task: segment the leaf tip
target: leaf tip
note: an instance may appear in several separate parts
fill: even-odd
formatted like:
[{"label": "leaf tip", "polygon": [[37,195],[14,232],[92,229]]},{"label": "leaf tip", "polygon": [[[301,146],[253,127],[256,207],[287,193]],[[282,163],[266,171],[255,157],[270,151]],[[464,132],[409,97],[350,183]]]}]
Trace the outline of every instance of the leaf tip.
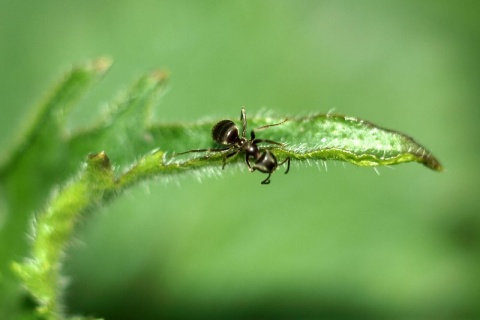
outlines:
[{"label": "leaf tip", "polygon": [[160,82],[167,81],[170,76],[170,72],[166,70],[163,70],[159,69],[161,70],[156,70],[151,73],[150,77],[154,80]]},{"label": "leaf tip", "polygon": [[441,164],[438,159],[431,154],[427,154],[422,157],[422,163],[427,167],[431,169],[439,172],[443,172],[444,170],[443,166]]},{"label": "leaf tip", "polygon": [[93,166],[95,167],[99,167],[105,169],[110,169],[111,165],[110,164],[110,160],[105,151],[101,151],[101,152],[94,154],[89,154],[88,157],[88,163]]},{"label": "leaf tip", "polygon": [[113,60],[111,58],[105,57],[101,57],[99,58],[94,60],[90,62],[89,67],[96,72],[101,74],[102,73],[106,72],[111,66],[113,64]]}]

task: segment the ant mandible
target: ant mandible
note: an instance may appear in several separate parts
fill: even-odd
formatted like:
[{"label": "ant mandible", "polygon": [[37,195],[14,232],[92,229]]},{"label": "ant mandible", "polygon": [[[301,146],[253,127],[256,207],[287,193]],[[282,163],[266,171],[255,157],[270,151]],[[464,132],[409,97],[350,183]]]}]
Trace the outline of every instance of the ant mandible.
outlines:
[{"label": "ant mandible", "polygon": [[[250,140],[246,138],[247,122],[245,108],[242,106],[240,119],[242,123],[242,135],[240,136],[238,127],[232,120],[222,120],[214,125],[211,132],[213,140],[219,144],[226,146],[221,148],[195,149],[177,154],[184,154],[194,152],[219,152],[228,151],[223,159],[223,163],[222,170],[225,167],[227,159],[236,155],[241,152],[245,152],[245,161],[251,173],[256,170],[268,174],[267,178],[260,183],[263,184],[269,184],[271,174],[276,170],[278,166],[282,165],[287,161],[287,167],[285,174],[289,173],[290,165],[290,156],[279,163],[273,153],[269,149],[260,150],[258,144],[264,143],[283,146],[283,144],[270,140],[255,138],[255,130],[251,131]],[[255,129],[260,130],[285,123],[289,119],[286,119],[279,123],[259,127]],[[254,159],[253,166],[249,160]]]}]

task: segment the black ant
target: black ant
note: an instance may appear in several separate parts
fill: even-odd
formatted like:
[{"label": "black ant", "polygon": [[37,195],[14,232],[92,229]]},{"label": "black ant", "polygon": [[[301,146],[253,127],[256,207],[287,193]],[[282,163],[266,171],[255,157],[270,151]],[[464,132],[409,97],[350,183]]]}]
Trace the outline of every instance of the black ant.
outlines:
[{"label": "black ant", "polygon": [[[221,120],[213,126],[211,134],[214,141],[221,145],[226,146],[221,148],[197,149],[187,151],[178,154],[183,154],[193,152],[217,152],[228,151],[223,160],[222,170],[225,167],[227,159],[236,155],[241,152],[245,152],[245,161],[251,173],[256,170],[268,174],[267,178],[260,183],[263,184],[269,184],[271,174],[276,170],[278,166],[282,165],[287,161],[287,169],[284,174],[289,173],[290,165],[290,156],[278,163],[277,159],[271,151],[267,149],[260,151],[257,143],[265,143],[283,146],[283,144],[270,140],[255,138],[255,130],[251,130],[250,139],[246,139],[247,122],[245,108],[242,107],[240,119],[242,123],[242,135],[239,137],[239,130],[236,124],[230,120]],[[289,119],[286,119],[279,123],[263,126],[255,129],[260,130],[285,123]],[[252,166],[250,162],[251,158],[255,159]]]}]

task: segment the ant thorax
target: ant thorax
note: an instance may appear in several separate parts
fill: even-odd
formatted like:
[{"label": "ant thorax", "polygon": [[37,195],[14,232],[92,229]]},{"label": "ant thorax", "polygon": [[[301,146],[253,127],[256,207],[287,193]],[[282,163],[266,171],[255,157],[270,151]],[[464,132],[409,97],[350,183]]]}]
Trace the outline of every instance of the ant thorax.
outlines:
[{"label": "ant thorax", "polygon": [[246,155],[249,157],[251,157],[258,158],[259,150],[257,145],[255,141],[249,140],[247,142],[246,140],[243,146],[242,144],[242,149],[245,150]]}]

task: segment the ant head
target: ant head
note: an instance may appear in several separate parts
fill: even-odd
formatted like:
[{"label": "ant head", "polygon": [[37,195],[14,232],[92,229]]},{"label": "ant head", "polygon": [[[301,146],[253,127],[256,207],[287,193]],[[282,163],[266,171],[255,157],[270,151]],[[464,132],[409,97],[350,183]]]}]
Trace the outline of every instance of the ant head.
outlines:
[{"label": "ant head", "polygon": [[273,153],[267,149],[259,154],[253,166],[253,169],[257,170],[264,173],[271,173],[276,169],[278,165],[277,163],[277,159]]}]

